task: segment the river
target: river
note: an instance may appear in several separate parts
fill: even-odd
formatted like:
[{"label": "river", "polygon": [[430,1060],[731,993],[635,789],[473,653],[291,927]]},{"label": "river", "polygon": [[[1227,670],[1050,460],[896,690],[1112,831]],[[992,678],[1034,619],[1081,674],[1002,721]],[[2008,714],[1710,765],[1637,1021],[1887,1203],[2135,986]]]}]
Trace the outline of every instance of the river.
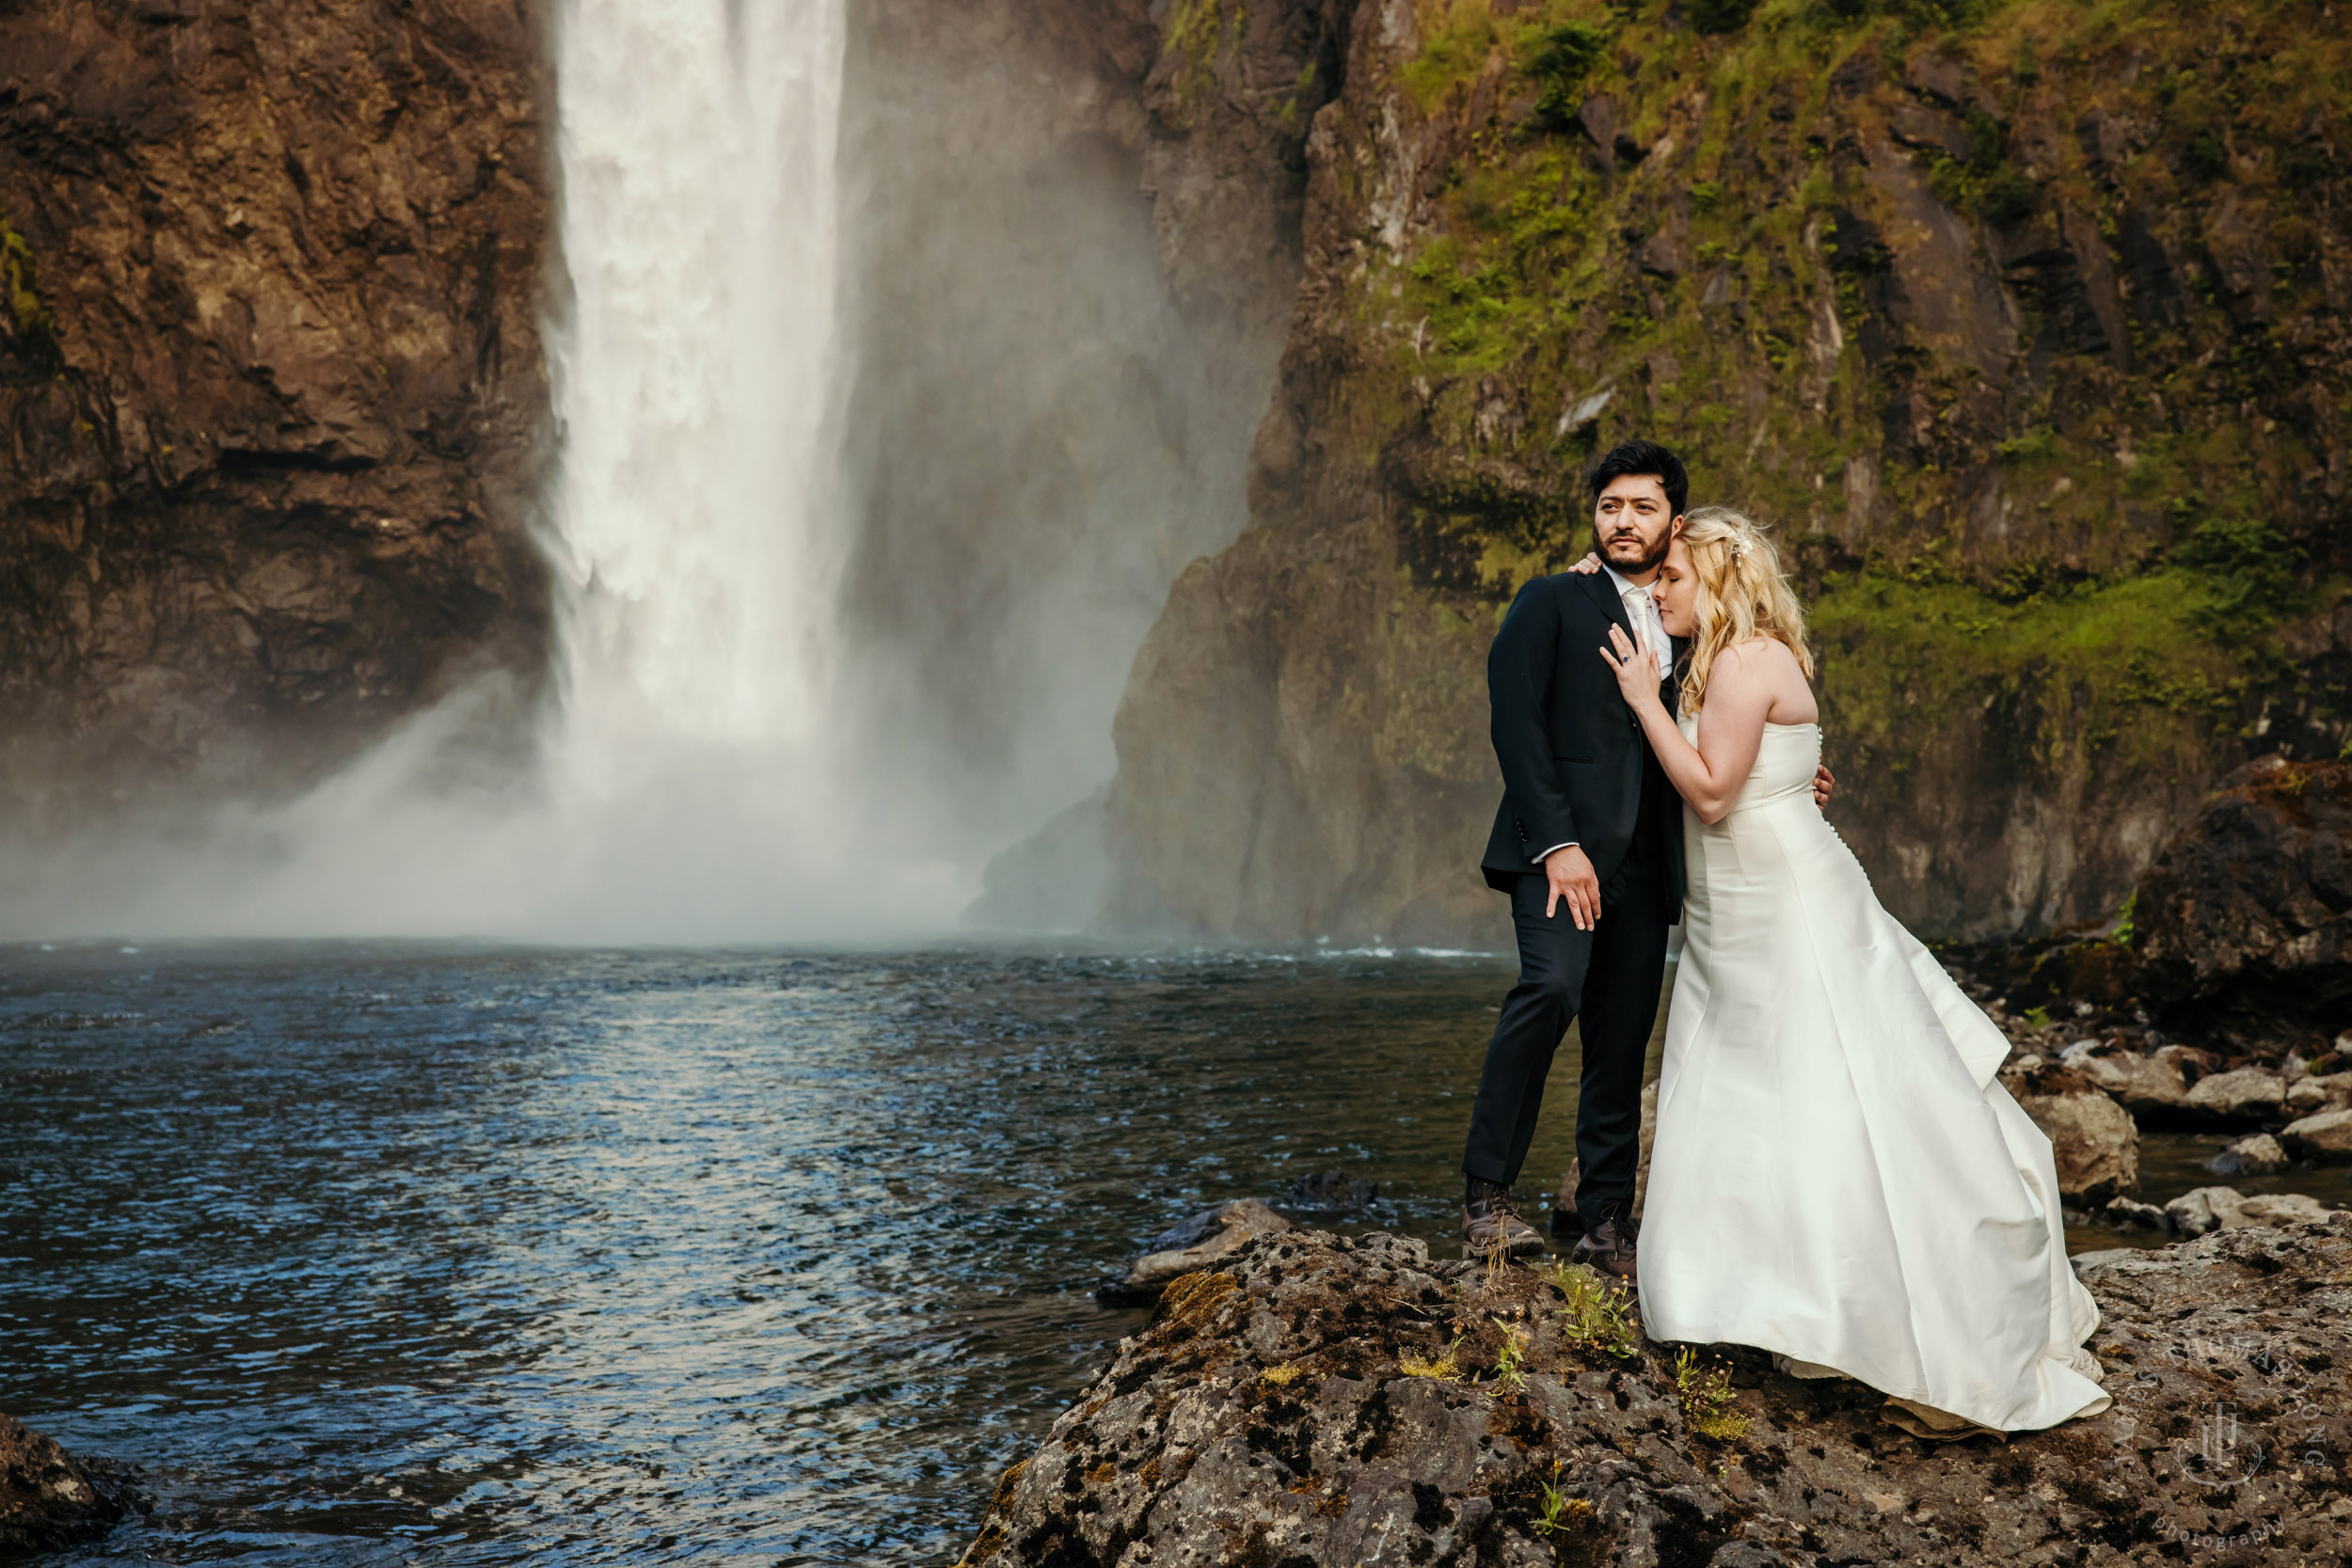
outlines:
[{"label": "river", "polygon": [[[325,943],[132,949],[119,944],[0,948],[1,1406],[80,1450],[140,1465],[158,1510],[71,1562],[494,1563],[723,1560],[877,1564],[952,1561],[1000,1470],[1024,1455],[1141,1313],[1097,1306],[1091,1287],[1152,1234],[1199,1207],[1335,1167],[1379,1183],[1380,1198],[1347,1227],[1377,1225],[1443,1243],[1454,1233],[1461,1129],[1506,965],[1493,957],[1369,951],[1262,955],[982,950],[867,955]],[[1553,1179],[1571,1152],[1573,1054],[1563,1053],[1530,1174]],[[2196,1180],[2189,1139],[2163,1156]]]}]

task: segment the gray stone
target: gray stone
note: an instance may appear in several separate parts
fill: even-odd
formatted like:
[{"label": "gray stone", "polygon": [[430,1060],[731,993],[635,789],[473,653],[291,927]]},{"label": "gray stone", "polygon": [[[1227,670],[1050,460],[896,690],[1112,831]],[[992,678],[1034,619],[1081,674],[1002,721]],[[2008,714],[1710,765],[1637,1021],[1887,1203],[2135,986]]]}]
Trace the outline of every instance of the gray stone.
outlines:
[{"label": "gray stone", "polygon": [[2123,1196],[2119,1196],[2110,1200],[2102,1212],[2110,1222],[2161,1230],[2171,1229],[2171,1219],[2164,1208]]},{"label": "gray stone", "polygon": [[2207,1168],[2220,1175],[2264,1176],[2284,1170],[2292,1162],[2277,1138],[2265,1133],[2258,1133],[2234,1141],[2208,1163]]},{"label": "gray stone", "polygon": [[2318,1200],[2303,1194],[2260,1194],[2246,1197],[2239,1207],[2239,1224],[2280,1227],[2294,1225],[2328,1222],[2333,1211]]},{"label": "gray stone", "polygon": [[2285,1115],[2299,1117],[2332,1109],[2352,1108],[2352,1070],[2329,1074],[2302,1076],[2289,1085],[2284,1103]]},{"label": "gray stone", "polygon": [[2185,1236],[2196,1237],[2239,1223],[2244,1197],[2233,1188],[2214,1186],[2195,1189],[2172,1199],[2165,1205],[2165,1211],[2176,1230]]},{"label": "gray stone", "polygon": [[2177,1110],[2187,1099],[2189,1083],[2179,1053],[2144,1054],[2108,1048],[2099,1042],[2084,1041],[2069,1047],[2059,1059],[2137,1117]]},{"label": "gray stone", "polygon": [[1154,1240],[1149,1250],[1133,1264],[1124,1282],[1128,1290],[1142,1290],[1216,1264],[1257,1238],[1290,1230],[1291,1223],[1258,1199],[1239,1199],[1200,1212]]},{"label": "gray stone", "polygon": [[2060,1195],[2074,1203],[2093,1204],[2138,1189],[2137,1131],[2131,1114],[2106,1094],[2087,1087],[2052,1094],[2027,1092],[2016,1094],[2018,1103],[2052,1141]]},{"label": "gray stone", "polygon": [[2337,1109],[2310,1116],[2290,1123],[2280,1134],[2280,1143],[2298,1156],[2321,1160],[2337,1161],[2352,1159],[2352,1109]]},{"label": "gray stone", "polygon": [[2215,1074],[2198,1081],[2188,1093],[2184,1106],[2190,1112],[2207,1121],[2239,1124],[2277,1119],[2281,1114],[2287,1087],[2279,1073],[2252,1067]]}]

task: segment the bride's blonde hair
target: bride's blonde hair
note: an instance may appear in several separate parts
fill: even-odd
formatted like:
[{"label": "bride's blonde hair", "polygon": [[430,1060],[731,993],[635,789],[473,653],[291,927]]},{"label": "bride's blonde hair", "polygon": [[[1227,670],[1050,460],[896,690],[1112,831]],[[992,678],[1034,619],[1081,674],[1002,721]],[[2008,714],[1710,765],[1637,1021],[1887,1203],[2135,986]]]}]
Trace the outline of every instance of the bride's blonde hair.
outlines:
[{"label": "bride's blonde hair", "polygon": [[1687,715],[1700,711],[1713,663],[1725,651],[1761,636],[1774,638],[1791,650],[1808,680],[1815,674],[1815,662],[1806,641],[1803,608],[1784,575],[1776,550],[1758,524],[1732,509],[1709,506],[1689,512],[1679,535],[1696,578],[1695,635],[1680,682],[1680,710]]}]

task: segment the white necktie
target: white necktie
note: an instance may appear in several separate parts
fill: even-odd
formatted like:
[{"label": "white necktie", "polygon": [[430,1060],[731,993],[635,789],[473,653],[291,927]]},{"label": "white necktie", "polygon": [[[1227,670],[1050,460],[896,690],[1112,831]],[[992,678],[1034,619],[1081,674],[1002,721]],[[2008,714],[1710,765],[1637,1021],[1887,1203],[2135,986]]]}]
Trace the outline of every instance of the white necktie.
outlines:
[{"label": "white necktie", "polygon": [[1648,652],[1653,648],[1650,624],[1653,604],[1648,592],[1639,587],[1629,587],[1622,594],[1638,651]]}]

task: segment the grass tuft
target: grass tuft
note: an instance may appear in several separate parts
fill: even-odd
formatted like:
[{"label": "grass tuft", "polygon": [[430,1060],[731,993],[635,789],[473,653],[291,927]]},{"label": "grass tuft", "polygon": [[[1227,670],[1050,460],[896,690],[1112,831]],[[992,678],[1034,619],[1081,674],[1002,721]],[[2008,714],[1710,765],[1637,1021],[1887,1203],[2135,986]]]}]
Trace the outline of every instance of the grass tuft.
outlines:
[{"label": "grass tuft", "polygon": [[1595,1270],[1564,1262],[1557,1264],[1548,1278],[1566,1298],[1562,1307],[1564,1342],[1624,1361],[1638,1355],[1639,1330],[1632,1314],[1630,1293],[1604,1283]]},{"label": "grass tuft", "polygon": [[1677,1353],[1675,1363],[1675,1381],[1687,1428],[1693,1433],[1716,1441],[1730,1441],[1747,1433],[1751,1424],[1748,1418],[1732,1409],[1734,1394],[1730,1386],[1728,1367],[1719,1360],[1702,1363],[1693,1350],[1686,1347]]}]

